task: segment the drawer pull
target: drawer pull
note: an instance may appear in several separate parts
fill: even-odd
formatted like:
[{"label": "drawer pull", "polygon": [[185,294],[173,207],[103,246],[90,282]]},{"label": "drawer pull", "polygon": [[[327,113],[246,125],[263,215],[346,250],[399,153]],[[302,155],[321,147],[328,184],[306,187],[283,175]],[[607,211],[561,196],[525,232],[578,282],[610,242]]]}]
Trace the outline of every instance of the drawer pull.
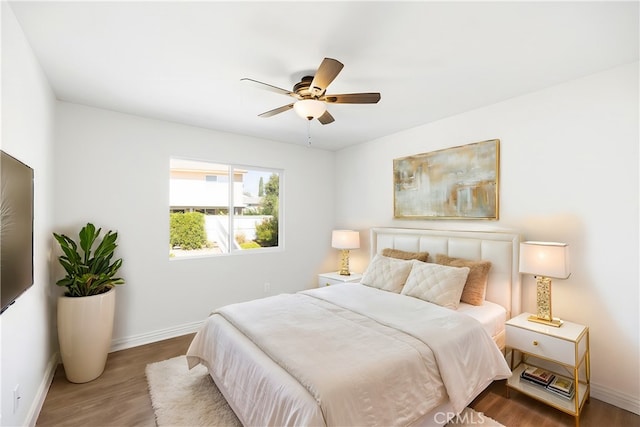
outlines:
[{"label": "drawer pull", "polygon": [[536,341],[534,340],[532,344],[534,345],[532,346],[538,346],[538,341]]}]

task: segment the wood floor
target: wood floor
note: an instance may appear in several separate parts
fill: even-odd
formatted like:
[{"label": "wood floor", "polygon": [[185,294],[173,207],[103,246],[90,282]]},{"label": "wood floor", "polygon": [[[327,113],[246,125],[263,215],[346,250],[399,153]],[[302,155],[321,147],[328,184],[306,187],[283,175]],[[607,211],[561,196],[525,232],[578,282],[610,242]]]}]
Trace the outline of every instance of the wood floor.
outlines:
[{"label": "wood floor", "polygon": [[[97,380],[84,384],[72,384],[65,379],[63,367],[59,366],[37,422],[37,426],[120,426],[155,426],[155,419],[148,392],[144,368],[148,364],[185,354],[193,334],[109,354],[105,372]],[[510,397],[506,399],[504,382],[495,382],[469,406],[509,427],[574,427],[574,418],[515,392],[511,392]],[[640,426],[640,416],[592,398],[585,408],[580,418],[580,425],[584,427],[627,427]]]},{"label": "wood floor", "polygon": [[144,367],[148,364],[185,354],[194,335],[186,335],[181,337],[111,353],[109,355],[104,373],[96,380],[83,384],[70,384],[66,379],[62,365],[58,366],[51,386],[36,424],[38,426],[80,426],[84,427],[115,426],[121,427],[130,426],[155,426],[155,419],[148,391]]}]

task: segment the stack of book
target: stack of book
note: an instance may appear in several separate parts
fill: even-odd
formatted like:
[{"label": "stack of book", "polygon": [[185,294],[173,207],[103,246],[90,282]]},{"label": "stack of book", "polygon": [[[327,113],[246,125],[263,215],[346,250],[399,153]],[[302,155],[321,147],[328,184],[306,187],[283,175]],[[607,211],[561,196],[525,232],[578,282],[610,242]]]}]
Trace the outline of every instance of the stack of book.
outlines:
[{"label": "stack of book", "polygon": [[524,369],[520,375],[521,379],[525,380],[531,383],[544,387],[549,391],[566,399],[572,399],[574,395],[575,391],[574,383],[571,379],[555,375],[550,372],[534,366],[531,366]]},{"label": "stack of book", "polygon": [[559,376],[555,376],[555,378],[546,386],[548,390],[558,395],[567,399],[572,399],[574,395],[575,391],[574,382],[570,379]]},{"label": "stack of book", "polygon": [[555,375],[551,373],[540,368],[534,366],[530,366],[523,370],[521,374],[521,378],[532,383],[540,385],[546,387],[555,379]]}]

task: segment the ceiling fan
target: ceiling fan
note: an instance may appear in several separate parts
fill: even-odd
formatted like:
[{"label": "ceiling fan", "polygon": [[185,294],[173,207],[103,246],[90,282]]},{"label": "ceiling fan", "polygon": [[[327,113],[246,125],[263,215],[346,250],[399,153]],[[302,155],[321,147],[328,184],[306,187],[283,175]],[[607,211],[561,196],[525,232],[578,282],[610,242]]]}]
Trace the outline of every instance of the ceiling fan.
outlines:
[{"label": "ceiling fan", "polygon": [[341,62],[331,58],[324,58],[314,76],[308,76],[302,77],[301,81],[295,84],[292,91],[281,88],[249,78],[242,78],[241,80],[258,84],[261,88],[293,97],[297,101],[259,114],[259,117],[269,117],[293,109],[302,117],[310,121],[316,117],[324,125],[334,122],[334,118],[327,110],[327,104],[375,104],[381,99],[380,93],[326,94],[327,87],[336,77],[344,66]]}]

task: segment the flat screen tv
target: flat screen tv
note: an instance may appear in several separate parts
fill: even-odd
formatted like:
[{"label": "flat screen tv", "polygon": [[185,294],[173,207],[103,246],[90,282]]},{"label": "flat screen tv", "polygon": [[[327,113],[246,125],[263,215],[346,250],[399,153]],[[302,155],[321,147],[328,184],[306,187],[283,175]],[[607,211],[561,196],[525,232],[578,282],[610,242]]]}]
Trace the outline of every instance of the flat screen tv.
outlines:
[{"label": "flat screen tv", "polygon": [[34,174],[33,169],[3,151],[0,152],[0,292],[1,306],[0,313],[4,312],[15,300],[33,284],[33,184]]}]

